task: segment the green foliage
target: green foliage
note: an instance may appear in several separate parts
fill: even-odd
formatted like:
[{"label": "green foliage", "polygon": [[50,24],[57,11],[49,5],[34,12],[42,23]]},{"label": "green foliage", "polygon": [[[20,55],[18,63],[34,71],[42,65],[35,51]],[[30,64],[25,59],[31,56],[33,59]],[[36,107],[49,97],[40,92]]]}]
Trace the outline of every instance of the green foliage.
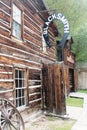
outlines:
[{"label": "green foliage", "polygon": [[[50,12],[52,13],[55,12],[55,11],[59,13],[59,12],[64,14],[69,22],[70,26],[70,34],[73,38],[74,42],[73,47],[73,52],[74,52],[76,56],[76,60],[79,61],[87,61],[87,24],[86,26],[87,20],[87,0],[65,0],[67,1],[63,0],[45,0],[45,1],[49,8],[49,10],[55,10]],[[58,26],[59,31],[62,35],[63,31],[62,30],[63,28],[59,21],[56,21],[56,22]]]},{"label": "green foliage", "polygon": [[75,42],[77,43],[73,44],[73,50],[76,55],[77,59],[77,61],[87,61],[87,56],[86,58],[87,54],[87,31],[86,27],[87,29],[87,24],[86,24],[80,28],[77,33],[78,33],[78,35],[75,40],[77,41]]}]

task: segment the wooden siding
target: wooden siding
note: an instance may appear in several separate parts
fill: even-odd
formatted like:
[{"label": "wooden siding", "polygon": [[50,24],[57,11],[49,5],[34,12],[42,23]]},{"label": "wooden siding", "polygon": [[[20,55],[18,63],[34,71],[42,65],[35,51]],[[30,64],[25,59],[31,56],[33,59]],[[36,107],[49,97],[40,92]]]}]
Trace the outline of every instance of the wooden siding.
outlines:
[{"label": "wooden siding", "polygon": [[74,53],[73,53],[69,50],[65,48],[64,49],[64,64],[68,66],[69,66],[69,67],[74,69],[75,67],[75,57]]},{"label": "wooden siding", "polygon": [[[47,47],[46,46],[47,51],[45,54],[42,50],[42,28],[44,24],[44,20],[49,16],[48,12],[42,13],[39,12],[39,4],[42,2],[35,4],[35,1],[15,0],[0,0],[0,10],[1,8],[0,15],[0,97],[3,97],[9,99],[16,105],[16,101],[15,100],[16,96],[15,75],[15,69],[24,70],[25,70],[26,74],[25,73],[26,81],[25,89],[26,99],[26,105],[22,108],[18,108],[23,116],[25,120],[29,121],[28,119],[30,114],[35,112],[36,113],[43,108],[44,108],[44,100],[45,102],[46,107],[50,112],[54,111],[54,106],[55,108],[55,112],[58,114],[65,114],[66,110],[65,105],[65,88],[68,94],[70,92],[69,79],[69,69],[66,65],[70,66],[73,68],[75,67],[69,63],[65,65],[53,64],[56,60],[55,51],[55,41],[54,32],[53,22],[49,27],[49,35],[52,46],[51,48]],[[22,38],[23,39],[19,40],[12,35],[12,3],[13,3],[19,7],[22,11]],[[43,5],[41,5],[40,8],[44,9]],[[44,67],[43,64],[48,64]],[[42,72],[44,71],[46,72],[44,73]],[[74,83],[77,84],[77,82]],[[38,8],[38,13],[37,11]]]},{"label": "wooden siding", "polygon": [[[39,15],[36,11],[36,3],[34,8],[33,1],[17,0],[1,0],[0,3],[0,98],[2,97],[9,99],[15,104],[16,93],[15,82],[14,73],[15,69],[24,69],[26,73],[26,87],[25,91],[26,95],[26,106],[22,109],[18,109],[21,111],[25,121],[29,119],[29,114],[41,110],[42,106],[42,78],[41,73],[42,63],[47,63],[54,62],[56,61],[55,52],[55,46],[49,49],[47,46],[47,51],[45,54],[42,50],[42,28],[44,24],[45,16],[46,15],[41,14]],[[15,38],[12,34],[12,3],[13,3],[19,7],[22,11],[22,40],[19,40]],[[51,26],[49,29],[49,34],[52,44],[55,45],[55,38]]]}]

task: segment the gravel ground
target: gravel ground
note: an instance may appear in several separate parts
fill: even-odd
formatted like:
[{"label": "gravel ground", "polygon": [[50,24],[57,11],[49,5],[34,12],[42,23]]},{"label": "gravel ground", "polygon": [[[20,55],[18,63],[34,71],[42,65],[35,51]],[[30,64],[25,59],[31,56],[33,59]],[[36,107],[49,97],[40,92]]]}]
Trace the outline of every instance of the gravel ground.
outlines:
[{"label": "gravel ground", "polygon": [[75,122],[76,121],[78,120],[81,115],[82,109],[83,108],[75,107],[68,107],[67,105],[67,114],[69,118],[70,119],[63,119],[56,117],[52,117],[43,115],[35,121],[34,122],[32,121],[31,123],[27,123],[26,126],[26,130],[57,130],[57,128],[62,127],[64,127],[64,125],[68,125],[69,124],[73,125]]}]

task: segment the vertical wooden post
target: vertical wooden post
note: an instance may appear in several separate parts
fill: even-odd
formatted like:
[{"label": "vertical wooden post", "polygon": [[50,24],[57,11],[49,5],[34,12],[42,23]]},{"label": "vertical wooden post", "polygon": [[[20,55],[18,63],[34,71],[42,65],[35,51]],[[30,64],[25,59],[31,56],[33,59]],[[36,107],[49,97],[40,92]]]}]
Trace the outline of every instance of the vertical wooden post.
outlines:
[{"label": "vertical wooden post", "polygon": [[65,67],[63,65],[61,68],[61,79],[62,77],[61,82],[61,107],[62,105],[61,109],[61,113],[62,115],[66,114],[66,92],[65,94],[66,90],[65,92],[66,86],[65,87],[66,83],[66,80],[65,80],[67,76],[65,72]]},{"label": "vertical wooden post", "polygon": [[60,112],[61,108],[61,95],[60,82],[60,66],[58,64],[54,64],[54,81],[55,95],[55,110],[56,114],[60,114],[61,110]]},{"label": "vertical wooden post", "polygon": [[26,68],[26,80],[27,92],[27,98],[26,101],[28,107],[29,105],[29,70],[30,69]]},{"label": "vertical wooden post", "polygon": [[43,106],[42,104],[42,109],[46,109],[44,108],[48,109],[49,103],[49,99],[48,101],[49,97],[48,99],[49,94],[47,93],[49,93],[48,90],[48,66],[44,64],[43,63],[42,74],[42,97],[43,95],[42,100]]},{"label": "vertical wooden post", "polygon": [[53,112],[53,66],[54,65],[50,64],[48,66],[48,83],[49,97],[49,109],[48,107],[49,111],[49,112]]},{"label": "vertical wooden post", "polygon": [[68,67],[64,66],[63,67],[63,81],[65,88],[65,95],[68,95],[70,92],[69,79],[69,71]]},{"label": "vertical wooden post", "polygon": [[78,87],[78,72],[75,68],[74,73],[74,91],[77,91]]}]

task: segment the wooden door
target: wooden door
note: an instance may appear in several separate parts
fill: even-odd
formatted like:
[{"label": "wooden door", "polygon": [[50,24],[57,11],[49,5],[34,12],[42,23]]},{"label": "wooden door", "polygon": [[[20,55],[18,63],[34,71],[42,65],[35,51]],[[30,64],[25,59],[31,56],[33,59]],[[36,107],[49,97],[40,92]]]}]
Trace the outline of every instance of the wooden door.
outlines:
[{"label": "wooden door", "polygon": [[63,69],[61,65],[57,63],[54,64],[44,65],[43,70],[42,68],[43,82],[43,91],[44,95],[43,93],[44,98],[42,99],[44,99],[43,103],[45,104],[46,108],[48,111],[49,112],[61,115],[64,114],[66,114],[66,110],[65,99],[65,91],[63,79],[64,79],[63,76]]}]

